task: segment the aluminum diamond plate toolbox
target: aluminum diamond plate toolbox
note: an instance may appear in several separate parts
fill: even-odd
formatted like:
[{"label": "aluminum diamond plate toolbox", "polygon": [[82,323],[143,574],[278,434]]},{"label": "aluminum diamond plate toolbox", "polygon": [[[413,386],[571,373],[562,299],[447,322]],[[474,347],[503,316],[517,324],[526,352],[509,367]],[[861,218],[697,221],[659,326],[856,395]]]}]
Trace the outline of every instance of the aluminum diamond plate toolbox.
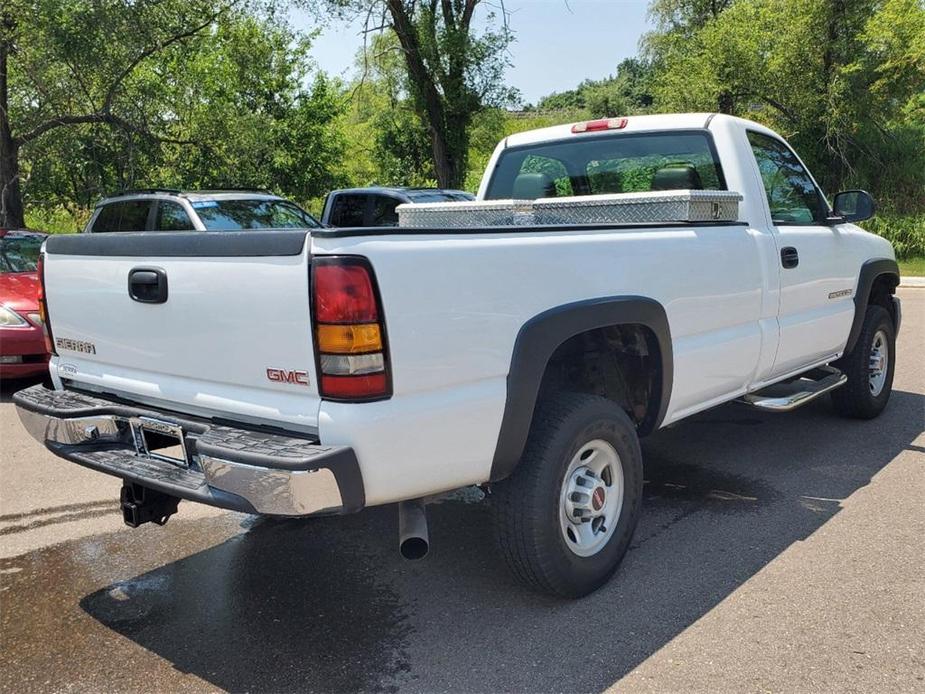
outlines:
[{"label": "aluminum diamond plate toolbox", "polygon": [[532,205],[534,224],[541,225],[625,223],[629,224],[646,223],[730,221],[738,220],[738,209],[742,196],[737,192],[705,190],[678,190],[538,199]]},{"label": "aluminum diamond plate toolbox", "polygon": [[706,190],[676,190],[539,199],[534,201],[522,200],[502,200],[405,204],[398,206],[399,226],[407,228],[467,228],[534,225],[629,224],[737,221],[739,204],[743,197],[737,192]]},{"label": "aluminum diamond plate toolbox", "polygon": [[499,200],[486,201],[403,204],[398,206],[399,226],[409,228],[467,228],[505,226],[524,224],[532,224],[531,201]]}]

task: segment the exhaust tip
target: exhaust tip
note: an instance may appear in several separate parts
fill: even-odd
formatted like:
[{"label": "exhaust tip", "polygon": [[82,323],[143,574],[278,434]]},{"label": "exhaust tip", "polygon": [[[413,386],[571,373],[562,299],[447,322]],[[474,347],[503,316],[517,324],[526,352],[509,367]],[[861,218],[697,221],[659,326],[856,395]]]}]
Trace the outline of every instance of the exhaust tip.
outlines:
[{"label": "exhaust tip", "polygon": [[429,548],[429,544],[427,540],[421,537],[410,537],[403,540],[400,545],[400,552],[403,557],[408,560],[418,560],[423,558],[428,554]]},{"label": "exhaust tip", "polygon": [[402,556],[409,560],[419,560],[427,555],[429,548],[429,538],[426,514],[423,502],[420,499],[400,502],[398,506],[399,516],[399,549]]}]

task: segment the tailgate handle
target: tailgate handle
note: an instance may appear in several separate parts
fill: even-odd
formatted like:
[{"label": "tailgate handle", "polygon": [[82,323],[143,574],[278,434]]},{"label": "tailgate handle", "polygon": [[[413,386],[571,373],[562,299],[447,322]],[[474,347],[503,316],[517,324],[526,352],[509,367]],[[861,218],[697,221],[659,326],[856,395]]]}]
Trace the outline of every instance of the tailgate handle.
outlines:
[{"label": "tailgate handle", "polygon": [[129,295],[133,300],[144,303],[166,303],[168,293],[167,273],[161,268],[149,267],[137,267],[130,271],[128,277],[128,289]]}]

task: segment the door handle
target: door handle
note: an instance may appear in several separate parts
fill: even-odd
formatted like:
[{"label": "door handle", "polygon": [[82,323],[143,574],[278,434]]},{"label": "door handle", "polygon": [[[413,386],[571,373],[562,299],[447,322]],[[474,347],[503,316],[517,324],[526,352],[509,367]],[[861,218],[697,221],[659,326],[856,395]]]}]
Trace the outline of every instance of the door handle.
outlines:
[{"label": "door handle", "polygon": [[797,249],[794,247],[785,247],[781,249],[781,263],[783,268],[790,269],[797,267],[799,263],[799,257]]},{"label": "door handle", "polygon": [[128,292],[131,299],[143,303],[165,303],[168,295],[168,285],[166,272],[162,268],[148,267],[140,267],[130,270],[128,277]]}]

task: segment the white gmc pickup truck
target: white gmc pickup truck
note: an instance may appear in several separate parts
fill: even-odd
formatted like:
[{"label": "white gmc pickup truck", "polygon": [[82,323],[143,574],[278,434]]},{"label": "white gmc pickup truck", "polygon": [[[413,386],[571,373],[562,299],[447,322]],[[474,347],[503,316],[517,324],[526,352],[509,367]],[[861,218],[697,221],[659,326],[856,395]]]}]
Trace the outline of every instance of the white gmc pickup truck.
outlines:
[{"label": "white gmc pickup truck", "polygon": [[[786,141],[757,123],[723,115],[687,114],[599,120],[511,135],[497,146],[474,203],[399,208],[400,213],[452,220],[448,225],[247,232],[121,233],[49,237],[43,252],[43,298],[54,388],[32,387],[13,396],[23,422],[37,439],[63,459],[124,479],[121,502],[126,523],[165,522],[182,498],[249,513],[289,516],[355,512],[369,506],[398,502],[401,546],[407,557],[427,552],[425,503],[450,490],[481,484],[493,507],[500,547],[515,574],[535,588],[563,596],[579,597],[601,586],[618,567],[639,518],[644,472],[638,439],[702,410],[734,400],[767,410],[789,410],[829,392],[836,413],[860,419],[878,416],[890,397],[900,316],[898,268],[890,244],[853,224],[873,215],[873,202],[863,190],[840,193],[830,203]],[[512,212],[515,222],[479,224],[497,210]]]}]

